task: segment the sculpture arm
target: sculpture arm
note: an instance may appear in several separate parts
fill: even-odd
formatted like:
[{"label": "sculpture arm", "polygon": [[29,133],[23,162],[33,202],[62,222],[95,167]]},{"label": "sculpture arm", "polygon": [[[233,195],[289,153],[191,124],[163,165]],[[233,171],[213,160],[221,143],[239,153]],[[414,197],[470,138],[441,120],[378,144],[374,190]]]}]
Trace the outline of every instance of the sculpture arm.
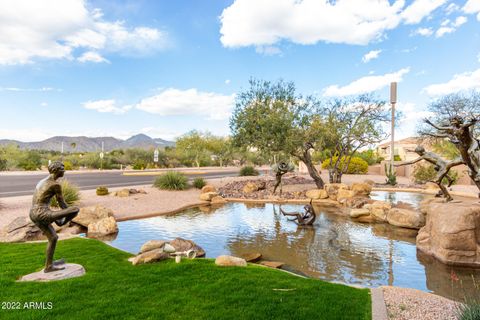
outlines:
[{"label": "sculpture arm", "polygon": [[411,161],[399,164],[396,164],[393,166],[397,167],[401,166],[410,165],[420,161],[424,159],[423,157],[420,157],[416,159]]},{"label": "sculpture arm", "polygon": [[68,208],[68,206],[65,201],[63,197],[61,186],[58,184],[54,186],[55,190],[55,196],[59,205],[62,209],[64,209]]},{"label": "sculpture arm", "polygon": [[424,122],[428,124],[438,130],[444,131],[452,129],[451,127],[441,127],[434,124],[429,120],[428,119],[424,119]]}]

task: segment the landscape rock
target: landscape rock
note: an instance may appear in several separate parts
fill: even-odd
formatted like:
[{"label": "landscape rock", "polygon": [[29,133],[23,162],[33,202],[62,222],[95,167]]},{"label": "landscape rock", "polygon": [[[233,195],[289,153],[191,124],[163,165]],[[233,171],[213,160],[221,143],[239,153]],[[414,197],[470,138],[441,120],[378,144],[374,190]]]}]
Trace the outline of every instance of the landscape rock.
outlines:
[{"label": "landscape rock", "polygon": [[243,258],[248,262],[255,262],[259,261],[262,257],[262,254],[257,252],[258,253],[249,253],[242,255],[242,259]]},{"label": "landscape rock", "polygon": [[210,201],[214,198],[220,195],[217,194],[219,193],[213,192],[208,192],[200,194],[200,200],[205,201]]},{"label": "landscape rock", "polygon": [[328,194],[326,190],[322,189],[311,189],[313,190],[308,190],[306,193],[306,197],[312,199],[324,199],[328,198]]},{"label": "landscape rock", "polygon": [[420,202],[419,209],[421,213],[426,214],[431,203],[445,203],[446,201],[442,198],[427,198]]},{"label": "landscape rock", "polygon": [[277,268],[277,269],[282,267],[285,263],[276,261],[264,261],[266,260],[262,261],[261,260],[260,264],[271,268]]},{"label": "landscape rock", "polygon": [[78,214],[72,221],[85,227],[88,227],[90,223],[96,222],[105,218],[113,217],[113,212],[112,210],[102,206],[93,206],[89,207],[85,207],[81,208]]},{"label": "landscape rock", "polygon": [[2,236],[1,242],[21,242],[39,240],[45,238],[42,233],[40,229],[27,217],[18,217],[5,227],[1,232]]},{"label": "landscape rock", "polygon": [[154,249],[138,255],[132,259],[132,263],[133,265],[144,264],[159,261],[168,259],[170,256],[170,254],[163,251],[165,250],[162,249]]},{"label": "landscape rock", "polygon": [[387,218],[388,223],[392,225],[402,227],[415,229],[419,229],[425,225],[425,218],[423,214],[417,211],[410,210],[398,208],[393,208],[388,211]]},{"label": "landscape rock", "polygon": [[381,221],[387,221],[387,216],[388,212],[392,207],[391,203],[383,201],[374,201],[370,206],[371,214],[376,220]]},{"label": "landscape rock", "polygon": [[480,204],[472,200],[459,203],[443,203],[431,202],[427,209],[426,220],[426,225],[420,229],[416,240],[417,248],[421,251],[436,258],[442,262],[449,265],[480,267]]},{"label": "landscape rock", "polygon": [[121,189],[123,190],[116,191],[114,194],[114,196],[121,197],[129,197],[130,195],[130,190],[128,189]]},{"label": "landscape rock", "polygon": [[266,188],[266,182],[264,181],[259,181],[255,182],[247,182],[243,188],[243,192],[249,194],[247,193],[252,193],[258,191],[267,189]]},{"label": "landscape rock", "polygon": [[336,200],[340,202],[344,201],[347,199],[349,199],[355,196],[355,192],[353,190],[343,189],[339,189],[337,192],[336,196]]},{"label": "landscape rock", "polygon": [[149,240],[141,246],[140,251],[140,253],[144,253],[152,250],[159,249],[163,249],[167,241],[163,240]]},{"label": "landscape rock", "polygon": [[226,255],[221,255],[216,258],[215,263],[216,265],[221,266],[233,266],[246,267],[247,263],[245,259]]},{"label": "landscape rock", "polygon": [[376,221],[375,217],[374,217],[370,214],[368,215],[363,215],[356,218],[355,219],[356,222],[367,223],[371,223]]},{"label": "landscape rock", "polygon": [[354,192],[355,196],[369,196],[372,190],[372,185],[365,183],[353,183],[351,187],[351,190]]},{"label": "landscape rock", "polygon": [[438,190],[440,189],[438,185],[436,183],[432,182],[428,182],[426,183],[425,184],[425,189],[430,190]]},{"label": "landscape rock", "polygon": [[202,186],[201,193],[216,192],[217,192],[216,188],[212,185],[208,185],[208,184],[203,187]]},{"label": "landscape rock", "polygon": [[372,202],[373,202],[373,200],[367,197],[363,196],[355,196],[351,198],[346,198],[342,199],[342,203],[345,204],[346,207],[351,208],[362,208],[366,205]]},{"label": "landscape rock", "polygon": [[351,209],[349,215],[353,218],[357,218],[361,216],[365,216],[370,215],[370,211],[368,209],[362,208],[360,209]]},{"label": "landscape rock", "polygon": [[181,252],[185,251],[192,250],[196,251],[196,255],[197,257],[201,257],[205,256],[205,251],[193,241],[184,239],[182,238],[176,238],[168,243],[174,248],[176,252]]},{"label": "landscape rock", "polygon": [[375,181],[374,181],[370,179],[364,179],[364,180],[363,182],[367,184],[368,184],[373,187],[375,185]]},{"label": "landscape rock", "polygon": [[211,203],[214,204],[220,204],[227,203],[226,199],[224,199],[224,198],[220,196],[216,196],[211,199]]},{"label": "landscape rock", "polygon": [[337,194],[340,189],[348,190],[348,185],[341,183],[334,183],[330,184],[325,184],[324,188],[327,193],[329,198],[333,200],[337,200]]},{"label": "landscape rock", "polygon": [[108,217],[89,224],[88,227],[88,235],[91,236],[99,236],[113,234],[118,232],[118,226],[116,221],[114,217]]}]

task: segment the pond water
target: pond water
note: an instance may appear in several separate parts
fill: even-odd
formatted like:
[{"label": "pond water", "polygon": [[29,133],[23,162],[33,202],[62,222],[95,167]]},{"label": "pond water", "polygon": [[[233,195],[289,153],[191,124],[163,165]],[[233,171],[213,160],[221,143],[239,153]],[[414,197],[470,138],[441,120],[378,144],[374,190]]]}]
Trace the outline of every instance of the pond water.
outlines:
[{"label": "pond water", "polygon": [[[474,281],[480,282],[480,270],[465,268],[451,268],[416,250],[415,241],[417,231],[383,224],[364,224],[355,222],[346,217],[334,213],[339,209],[316,207],[317,219],[313,227],[299,227],[293,222],[288,221],[280,212],[277,205],[268,204],[254,205],[231,203],[216,209],[200,208],[190,209],[176,215],[164,216],[120,222],[118,236],[109,243],[120,249],[134,253],[138,252],[142,244],[151,239],[171,239],[178,237],[192,240],[205,249],[208,257],[212,258],[224,254],[239,256],[246,253],[260,252],[266,260],[282,261],[287,264],[284,268],[307,276],[329,281],[372,287],[383,285],[392,285],[419,289],[459,300],[475,292]],[[417,206],[424,196],[420,194],[399,192],[375,192],[370,196],[375,199],[395,202],[405,202]],[[302,205],[281,205],[285,211],[301,211]]]}]

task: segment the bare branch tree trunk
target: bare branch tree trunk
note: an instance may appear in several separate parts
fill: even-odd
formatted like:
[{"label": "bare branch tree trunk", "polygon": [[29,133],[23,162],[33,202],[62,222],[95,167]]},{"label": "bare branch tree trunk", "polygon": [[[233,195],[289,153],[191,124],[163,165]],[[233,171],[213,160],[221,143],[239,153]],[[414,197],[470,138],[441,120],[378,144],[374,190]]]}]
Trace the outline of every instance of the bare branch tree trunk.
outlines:
[{"label": "bare branch tree trunk", "polygon": [[302,151],[302,155],[300,156],[297,155],[297,158],[304,162],[308,170],[309,174],[313,179],[318,189],[323,189],[325,184],[319,173],[315,167],[312,160],[310,153],[311,146],[307,145]]}]

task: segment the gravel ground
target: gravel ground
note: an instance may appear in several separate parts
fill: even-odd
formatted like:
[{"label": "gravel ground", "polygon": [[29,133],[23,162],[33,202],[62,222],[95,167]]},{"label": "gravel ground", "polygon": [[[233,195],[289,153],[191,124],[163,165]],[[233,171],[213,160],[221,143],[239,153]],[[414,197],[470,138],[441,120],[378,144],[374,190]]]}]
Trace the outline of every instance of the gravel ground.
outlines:
[{"label": "gravel ground", "polygon": [[428,293],[419,290],[404,288],[389,286],[383,286],[384,297],[387,310],[388,319],[403,320],[410,320],[414,319],[429,320],[453,320],[457,319],[455,315],[456,307],[456,303],[443,297]]}]

